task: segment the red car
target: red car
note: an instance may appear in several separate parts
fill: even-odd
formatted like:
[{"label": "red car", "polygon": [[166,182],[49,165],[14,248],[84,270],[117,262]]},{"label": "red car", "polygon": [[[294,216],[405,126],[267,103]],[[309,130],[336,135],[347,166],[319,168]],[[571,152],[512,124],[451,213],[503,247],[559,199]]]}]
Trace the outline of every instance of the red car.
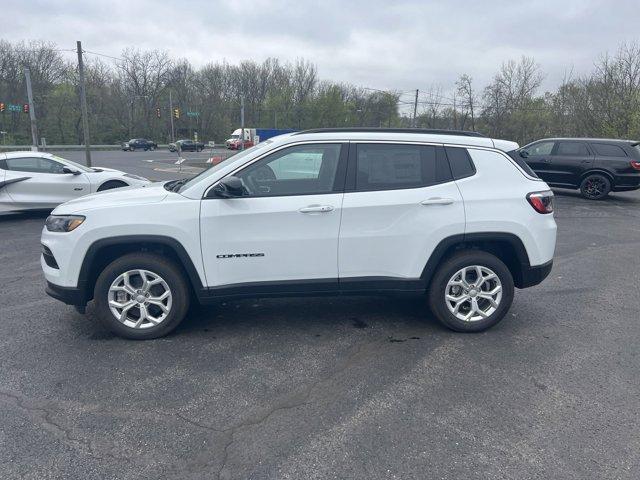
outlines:
[{"label": "red car", "polygon": [[[239,139],[235,139],[228,143],[228,148],[232,150],[239,150],[241,145],[240,141]],[[252,140],[247,139],[245,140],[244,141],[244,149],[251,148],[254,144]]]}]

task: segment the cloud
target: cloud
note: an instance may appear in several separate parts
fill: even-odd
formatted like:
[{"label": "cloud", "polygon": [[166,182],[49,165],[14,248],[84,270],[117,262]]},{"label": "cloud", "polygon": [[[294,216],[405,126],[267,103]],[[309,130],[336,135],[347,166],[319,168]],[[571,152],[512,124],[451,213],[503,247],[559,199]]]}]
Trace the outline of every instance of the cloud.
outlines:
[{"label": "cloud", "polygon": [[600,53],[617,50],[619,43],[637,38],[637,2],[618,0],[613,8],[606,0],[544,0],[520,2],[498,0],[474,1],[345,1],[327,0],[322,2],[262,0],[258,1],[176,0],[83,0],[4,0],[4,22],[0,36],[6,40],[39,39],[56,42],[61,48],[75,48],[75,40],[82,40],[85,49],[116,56],[126,47],[167,50],[173,57],[187,59],[197,66],[224,60],[233,63],[246,59],[261,61],[270,56],[286,61],[302,57],[316,63],[321,78],[379,88],[408,90],[439,85],[448,91],[461,73],[469,73],[480,87],[490,81],[502,62],[525,55],[534,57],[546,74],[544,88],[555,88],[566,71],[573,70],[574,74],[588,73]]}]

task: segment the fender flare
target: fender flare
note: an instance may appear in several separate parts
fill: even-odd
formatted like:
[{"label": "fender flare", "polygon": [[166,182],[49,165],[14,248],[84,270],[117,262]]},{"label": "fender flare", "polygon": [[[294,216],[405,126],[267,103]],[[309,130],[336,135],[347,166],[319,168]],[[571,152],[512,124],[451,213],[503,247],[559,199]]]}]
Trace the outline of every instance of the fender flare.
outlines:
[{"label": "fender flare", "polygon": [[585,178],[589,176],[594,174],[598,174],[603,175],[607,177],[611,183],[612,188],[613,187],[614,179],[614,175],[607,171],[607,170],[597,167],[594,168],[584,173],[580,176],[580,185],[584,180]]},{"label": "fender flare", "polygon": [[96,279],[91,277],[97,277],[92,270],[98,254],[103,248],[121,245],[149,244],[158,245],[171,249],[176,255],[181,265],[184,269],[187,275],[189,281],[195,293],[199,295],[203,289],[203,285],[197,270],[191,258],[182,244],[174,238],[160,235],[125,235],[101,239],[96,241],[89,246],[82,262],[78,279],[77,287],[80,291],[80,296],[85,300],[85,304],[92,296],[91,285]]},{"label": "fender flare", "polygon": [[[479,233],[469,233],[453,235],[444,239],[436,246],[424,267],[421,276],[427,288],[437,268],[441,263],[449,252],[457,246],[471,245],[480,242],[506,242],[512,247],[516,255],[519,266],[523,269],[530,269],[530,261],[526,249],[521,239],[515,234],[503,232],[481,232]],[[515,279],[517,283],[520,279]]]}]

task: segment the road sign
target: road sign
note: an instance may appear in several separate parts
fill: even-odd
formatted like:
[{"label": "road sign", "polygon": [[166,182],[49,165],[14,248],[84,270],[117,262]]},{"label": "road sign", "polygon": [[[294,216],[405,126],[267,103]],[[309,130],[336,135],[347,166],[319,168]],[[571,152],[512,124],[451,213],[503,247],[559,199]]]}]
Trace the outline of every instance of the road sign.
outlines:
[{"label": "road sign", "polygon": [[197,117],[201,114],[199,112],[189,111],[187,111],[186,114],[189,117]]}]

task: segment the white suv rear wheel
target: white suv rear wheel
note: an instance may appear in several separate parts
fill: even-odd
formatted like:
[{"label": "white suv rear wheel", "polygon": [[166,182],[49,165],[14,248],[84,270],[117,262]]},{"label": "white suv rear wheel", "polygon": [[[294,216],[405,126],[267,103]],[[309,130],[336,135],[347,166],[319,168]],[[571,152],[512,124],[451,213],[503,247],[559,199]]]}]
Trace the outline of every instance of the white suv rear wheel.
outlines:
[{"label": "white suv rear wheel", "polygon": [[431,282],[429,290],[429,304],[437,319],[446,326],[456,331],[467,332],[475,332],[484,330],[498,323],[505,315],[513,301],[514,287],[512,275],[504,263],[494,255],[481,251],[467,250],[454,255],[444,262],[438,269]]}]

